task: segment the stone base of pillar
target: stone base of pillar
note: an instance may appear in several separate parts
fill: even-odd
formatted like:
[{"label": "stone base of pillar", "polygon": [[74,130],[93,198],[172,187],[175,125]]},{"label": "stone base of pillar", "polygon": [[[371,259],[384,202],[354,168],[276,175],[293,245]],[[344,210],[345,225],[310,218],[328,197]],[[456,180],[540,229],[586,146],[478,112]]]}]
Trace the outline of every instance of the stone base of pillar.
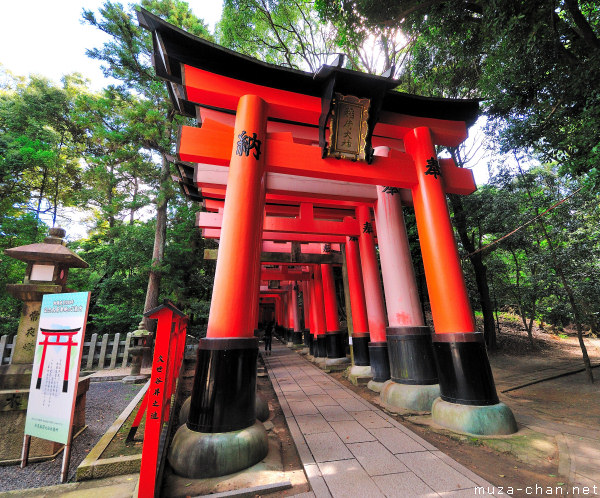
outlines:
[{"label": "stone base of pillar", "polygon": [[370,337],[369,333],[359,332],[355,332],[352,336],[352,344],[354,361],[354,365],[359,366],[370,366],[369,350],[368,345],[370,341]]},{"label": "stone base of pillar", "polygon": [[367,387],[371,390],[375,392],[380,393],[384,386],[385,382],[379,382],[372,380],[370,380],[367,385]]},{"label": "stone base of pillar", "polygon": [[321,335],[317,335],[317,343],[316,347],[315,356],[321,358],[326,358],[327,356],[327,345],[326,334],[319,334]]},{"label": "stone base of pillar", "polygon": [[303,345],[303,332],[301,331],[293,331],[292,334],[292,341],[294,345]]},{"label": "stone base of pillar", "polygon": [[332,371],[343,371],[347,368],[350,363],[350,359],[344,356],[339,358],[326,358],[325,363],[325,369]]},{"label": "stone base of pillar", "polygon": [[342,358],[346,358],[345,335],[343,331],[339,330],[337,331],[327,331],[325,335],[326,339],[326,353],[328,358],[333,359]]},{"label": "stone base of pillar", "polygon": [[440,391],[439,384],[418,385],[414,384],[402,384],[389,380],[383,384],[380,394],[380,398],[383,405],[387,410],[394,412],[401,412],[405,411],[418,412],[431,412],[432,406],[435,399],[439,397]]},{"label": "stone base of pillar", "polygon": [[362,366],[357,365],[353,365],[348,371],[347,376],[348,380],[355,385],[367,384],[368,382],[372,380],[372,374],[370,365]]},{"label": "stone base of pillar", "polygon": [[457,432],[475,435],[506,435],[515,433],[518,429],[516,421],[512,412],[508,406],[501,402],[492,405],[482,406],[467,405],[447,402],[438,397],[434,402],[432,408],[432,418],[434,423],[451,430]]},{"label": "stone base of pillar", "polygon": [[390,369],[388,355],[388,349],[387,342],[370,342],[368,346],[371,369],[373,376],[373,381],[382,383],[390,379]]},{"label": "stone base of pillar", "polygon": [[258,352],[258,342],[256,338],[207,338],[199,340],[198,359],[190,404],[184,403],[180,412],[180,420],[187,421],[177,431],[169,449],[169,461],[176,474],[190,478],[201,478],[227,475],[252,466],[264,458],[269,450],[266,431],[260,422],[256,422],[257,410],[256,381],[256,364]]},{"label": "stone base of pillar", "polygon": [[222,476],[234,473],[252,466],[261,461],[268,454],[268,440],[266,431],[262,423],[257,422],[249,427],[234,431],[214,433],[205,433],[193,431],[183,424],[177,431],[169,449],[168,460],[175,473],[186,478],[205,478]]},{"label": "stone base of pillar", "polygon": [[267,401],[262,398],[257,392],[256,395],[256,410],[255,408],[256,418],[261,422],[265,422],[269,417],[270,412],[269,411],[269,407]]},{"label": "stone base of pillar", "polygon": [[304,347],[296,352],[302,355],[307,355],[307,357],[310,353],[310,351],[308,347]]}]

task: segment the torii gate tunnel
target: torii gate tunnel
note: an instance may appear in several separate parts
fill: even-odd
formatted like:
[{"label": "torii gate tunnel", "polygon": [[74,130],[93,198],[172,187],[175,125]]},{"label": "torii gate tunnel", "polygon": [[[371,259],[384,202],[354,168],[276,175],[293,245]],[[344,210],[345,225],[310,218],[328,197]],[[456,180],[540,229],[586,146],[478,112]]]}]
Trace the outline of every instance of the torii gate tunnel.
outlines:
[{"label": "torii gate tunnel", "polygon": [[[370,341],[378,355],[386,344],[386,336],[417,338],[415,343],[432,345],[440,396],[433,404],[434,417],[466,420],[494,419],[486,433],[515,430],[511,410],[499,402],[481,332],[477,334],[446,202],[446,192],[469,194],[476,188],[470,171],[456,167],[451,159],[437,159],[436,146],[457,146],[467,138],[467,129],[478,116],[478,101],[425,98],[394,91],[399,82],[388,77],[369,75],[341,68],[342,61],[321,67],[315,74],[278,67],[232,52],[182,31],[142,9],[138,14],[140,25],[152,32],[154,47],[153,61],[157,75],[165,80],[174,105],[182,114],[197,118],[199,127],[182,126],[179,133],[178,160],[228,168],[224,205],[219,219],[220,241],[206,338],[200,341],[197,367],[188,420],[174,436],[168,458],[176,473],[189,477],[208,477],[232,473],[255,464],[267,454],[266,432],[255,416],[256,364],[259,344],[253,333],[257,322],[261,275],[260,259],[264,229],[290,233],[305,230],[302,220],[284,222],[264,221],[265,202],[278,196],[301,205],[302,216],[317,228],[305,198],[279,185],[277,192],[269,190],[269,175],[292,175],[296,177],[409,190],[412,197],[435,332],[423,326],[422,317],[409,326],[387,320],[379,280],[369,205],[356,205],[356,219],[343,221],[351,232],[339,234],[341,242],[357,237],[361,256]],[[314,265],[314,276],[324,282],[311,290],[310,302],[323,301],[323,287],[328,285],[319,265]],[[377,216],[379,232],[393,230],[382,208]],[[327,327],[322,314],[313,319],[319,328]],[[452,428],[473,432],[473,423]],[[195,184],[184,186],[199,199]],[[387,154],[375,154],[376,147],[386,148]]]}]

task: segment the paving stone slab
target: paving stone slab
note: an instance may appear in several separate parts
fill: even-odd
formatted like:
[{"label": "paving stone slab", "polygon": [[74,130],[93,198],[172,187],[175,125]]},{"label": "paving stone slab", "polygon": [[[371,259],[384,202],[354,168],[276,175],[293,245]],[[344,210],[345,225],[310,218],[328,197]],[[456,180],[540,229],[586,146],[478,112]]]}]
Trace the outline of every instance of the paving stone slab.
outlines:
[{"label": "paving stone slab", "polygon": [[391,474],[379,476],[374,476],[372,479],[387,498],[433,498],[438,496],[433,489],[426,484],[417,476],[411,472],[405,472],[398,474]]},{"label": "paving stone slab", "polygon": [[424,447],[412,439],[403,432],[394,427],[384,428],[377,428],[369,429],[372,434],[380,441],[381,441],[388,450],[395,454],[402,453],[408,453],[413,452],[426,451]]},{"label": "paving stone slab", "polygon": [[393,426],[390,423],[374,412],[372,411],[360,411],[358,412],[350,412],[353,418],[357,420],[361,425],[367,429],[384,428]]},{"label": "paving stone slab", "polygon": [[427,484],[437,492],[441,492],[462,490],[476,487],[475,483],[447,464],[430,452],[421,452],[398,454],[397,458],[403,463]]},{"label": "paving stone slab", "polygon": [[354,412],[371,410],[371,407],[361,401],[354,398],[338,398],[337,401],[341,407],[348,411],[354,411]]},{"label": "paving stone slab", "polygon": [[285,396],[286,401],[291,402],[307,402],[309,401],[309,397],[302,391],[298,391],[296,392],[286,393]]},{"label": "paving stone slab", "polygon": [[395,474],[409,471],[409,469],[379,442],[364,442],[347,445],[350,450],[361,465],[370,476],[390,474]]},{"label": "paving stone slab", "polygon": [[302,387],[295,383],[293,384],[283,384],[283,386],[280,382],[280,385],[281,389],[284,394],[287,393],[291,392],[302,391]]},{"label": "paving stone slab", "polygon": [[309,396],[316,395],[323,395],[327,394],[322,388],[317,385],[313,386],[302,386],[302,389],[305,394]]},{"label": "paving stone slab", "polygon": [[346,446],[335,432],[330,432],[328,433],[324,433],[305,435],[305,439],[316,462],[324,462],[349,459],[353,458],[351,453]]},{"label": "paving stone slab", "polygon": [[326,395],[315,395],[310,397],[310,401],[317,407],[324,406],[335,406],[339,403],[330,396],[325,394]]},{"label": "paving stone slab", "polygon": [[353,398],[352,394],[347,391],[347,390],[337,387],[334,389],[328,390],[327,393],[330,396],[334,399],[338,400],[341,399],[351,399]]},{"label": "paving stone slab", "polygon": [[355,459],[342,461],[330,462],[319,464],[320,469],[324,479],[334,498],[340,497],[341,498],[355,497],[366,498],[379,498],[384,496],[378,487]]},{"label": "paving stone slab", "polygon": [[491,487],[492,485],[487,481],[483,478],[476,474],[472,471],[456,461],[449,456],[442,452],[436,449],[437,450],[432,452],[432,453],[442,460],[442,461],[450,466],[472,481],[478,486]]},{"label": "paving stone slab", "polygon": [[340,406],[322,406],[317,408],[327,421],[333,421],[352,420],[353,418],[349,413]]},{"label": "paving stone slab", "polygon": [[301,432],[305,435],[312,434],[329,432],[333,432],[333,429],[330,425],[321,414],[316,415],[307,415],[295,417]]},{"label": "paving stone slab", "polygon": [[288,403],[293,413],[296,417],[304,415],[314,415],[319,414],[319,409],[309,402],[290,402]]},{"label": "paving stone slab", "polygon": [[355,420],[345,420],[343,421],[333,421],[329,423],[331,426],[345,444],[372,441],[376,441],[376,438],[367,430]]}]

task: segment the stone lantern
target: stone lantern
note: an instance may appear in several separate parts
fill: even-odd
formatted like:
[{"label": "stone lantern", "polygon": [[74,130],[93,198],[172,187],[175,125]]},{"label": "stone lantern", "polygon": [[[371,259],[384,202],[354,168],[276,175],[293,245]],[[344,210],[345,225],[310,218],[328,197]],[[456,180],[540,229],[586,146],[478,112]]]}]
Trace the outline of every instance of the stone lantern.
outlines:
[{"label": "stone lantern", "polygon": [[[7,291],[23,303],[11,364],[0,366],[0,439],[3,443],[0,449],[0,462],[19,458],[26,412],[42,299],[45,294],[56,294],[71,291],[66,286],[69,268],[86,268],[90,265],[66,247],[66,243],[63,239],[66,233],[63,228],[51,228],[43,242],[8,249],[4,250],[4,255],[27,262],[26,274],[23,283],[7,285]],[[77,393],[76,409],[74,419],[75,433],[85,425],[85,395],[89,386],[89,378],[80,380]],[[48,441],[38,440],[32,442],[30,452],[31,456],[52,456],[62,445]]]}]

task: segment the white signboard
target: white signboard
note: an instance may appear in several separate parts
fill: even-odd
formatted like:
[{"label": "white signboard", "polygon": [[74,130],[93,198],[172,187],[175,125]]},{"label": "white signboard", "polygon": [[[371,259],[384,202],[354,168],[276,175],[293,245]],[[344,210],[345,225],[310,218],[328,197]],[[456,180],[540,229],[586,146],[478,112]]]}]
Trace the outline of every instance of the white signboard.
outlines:
[{"label": "white signboard", "polygon": [[50,294],[44,295],[42,302],[31,381],[25,428],[25,435],[33,436],[65,444],[69,441],[78,383],[81,357],[89,304],[89,292]]}]

